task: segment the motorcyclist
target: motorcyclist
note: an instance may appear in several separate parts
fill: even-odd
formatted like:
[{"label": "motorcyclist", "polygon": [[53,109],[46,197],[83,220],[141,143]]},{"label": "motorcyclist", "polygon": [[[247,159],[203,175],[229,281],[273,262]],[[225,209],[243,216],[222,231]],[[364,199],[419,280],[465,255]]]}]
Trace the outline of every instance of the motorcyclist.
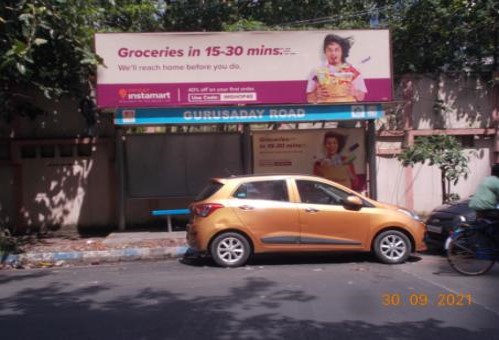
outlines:
[{"label": "motorcyclist", "polygon": [[476,211],[477,219],[480,220],[485,220],[488,225],[492,227],[487,229],[492,237],[496,239],[496,242],[499,242],[499,163],[495,163],[491,169],[491,176],[486,177],[480,184],[469,202],[469,207]]},{"label": "motorcyclist", "polygon": [[469,207],[477,212],[477,218],[484,218],[499,221],[499,163],[495,163],[491,169],[491,176],[486,177],[480,184],[469,202]]}]

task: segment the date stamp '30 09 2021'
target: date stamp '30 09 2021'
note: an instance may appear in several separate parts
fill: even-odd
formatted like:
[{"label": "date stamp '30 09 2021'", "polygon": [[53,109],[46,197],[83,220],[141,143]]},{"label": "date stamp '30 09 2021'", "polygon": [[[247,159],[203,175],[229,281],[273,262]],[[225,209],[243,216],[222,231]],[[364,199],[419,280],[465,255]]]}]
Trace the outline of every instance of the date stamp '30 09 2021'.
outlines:
[{"label": "date stamp '30 09 2021'", "polygon": [[421,307],[431,306],[442,307],[461,307],[470,306],[473,304],[472,295],[468,293],[439,293],[435,295],[431,295],[423,293],[412,293],[408,294],[398,293],[388,293],[382,294],[381,299],[382,305],[388,307],[408,306]]}]

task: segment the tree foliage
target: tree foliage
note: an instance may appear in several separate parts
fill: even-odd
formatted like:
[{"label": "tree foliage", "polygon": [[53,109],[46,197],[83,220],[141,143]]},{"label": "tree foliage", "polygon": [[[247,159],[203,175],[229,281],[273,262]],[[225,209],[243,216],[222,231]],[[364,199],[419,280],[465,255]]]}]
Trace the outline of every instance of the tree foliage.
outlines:
[{"label": "tree foliage", "polygon": [[418,163],[424,164],[426,163],[430,166],[437,166],[441,172],[442,202],[452,201],[455,195],[451,193],[451,184],[456,185],[462,177],[466,179],[469,172],[468,164],[469,158],[464,152],[460,143],[454,136],[444,135],[432,135],[434,136],[421,137],[416,140],[414,145],[403,151],[398,157],[404,167],[413,166]]},{"label": "tree foliage", "polygon": [[412,72],[433,74],[443,72],[479,72],[496,70],[498,55],[499,2],[492,0],[471,1],[457,0],[418,0],[401,10],[401,17],[394,18],[388,18],[389,26],[393,32],[393,39],[395,67],[397,73],[412,73]]},{"label": "tree foliage", "polygon": [[93,34],[98,31],[132,31],[161,30],[157,8],[151,2],[133,1],[122,1],[118,4],[113,0],[5,0],[0,10],[1,38],[0,43],[0,80],[3,85],[0,89],[1,115],[8,119],[14,114],[27,114],[31,116],[41,112],[38,108],[33,106],[30,96],[34,91],[41,91],[48,99],[57,99],[64,95],[72,96],[88,104],[89,86],[97,66],[102,61],[93,51]]},{"label": "tree foliage", "polygon": [[98,9],[90,5],[86,0],[33,0],[25,1],[5,0],[0,10],[0,14],[2,29],[0,69],[0,80],[3,85],[0,91],[0,100],[2,104],[2,113],[8,115],[14,112],[33,114],[33,108],[28,94],[33,90],[39,90],[48,98],[56,98],[66,93],[78,96],[82,94],[83,85],[86,81],[87,76],[93,73],[100,59],[92,51],[93,24],[98,15]]}]

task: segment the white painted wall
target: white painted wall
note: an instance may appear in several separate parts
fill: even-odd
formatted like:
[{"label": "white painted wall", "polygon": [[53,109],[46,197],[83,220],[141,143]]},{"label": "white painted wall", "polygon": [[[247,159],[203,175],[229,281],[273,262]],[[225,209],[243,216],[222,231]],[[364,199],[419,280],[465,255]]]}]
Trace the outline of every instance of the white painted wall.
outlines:
[{"label": "white painted wall", "polygon": [[[378,172],[377,176],[378,192],[378,200],[411,208],[418,212],[427,213],[441,204],[442,196],[440,178],[440,171],[435,166],[423,165],[419,164],[405,169],[395,157],[379,156],[376,159]],[[490,174],[490,165],[492,142],[490,139],[480,139],[475,141],[475,148],[471,149],[464,149],[465,153],[470,155],[469,167],[470,173],[467,179],[461,179],[455,187],[453,187],[452,192],[457,193],[462,198],[466,198],[473,194],[476,188],[483,178]]]}]

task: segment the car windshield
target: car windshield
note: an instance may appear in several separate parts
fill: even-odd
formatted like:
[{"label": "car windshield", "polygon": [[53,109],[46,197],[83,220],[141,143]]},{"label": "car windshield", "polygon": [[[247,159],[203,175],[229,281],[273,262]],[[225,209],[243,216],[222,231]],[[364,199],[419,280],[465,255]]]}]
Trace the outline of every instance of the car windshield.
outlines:
[{"label": "car windshield", "polygon": [[194,201],[199,201],[204,200],[216,193],[221,188],[223,187],[223,184],[219,182],[215,181],[210,181],[200,193],[195,197]]}]

